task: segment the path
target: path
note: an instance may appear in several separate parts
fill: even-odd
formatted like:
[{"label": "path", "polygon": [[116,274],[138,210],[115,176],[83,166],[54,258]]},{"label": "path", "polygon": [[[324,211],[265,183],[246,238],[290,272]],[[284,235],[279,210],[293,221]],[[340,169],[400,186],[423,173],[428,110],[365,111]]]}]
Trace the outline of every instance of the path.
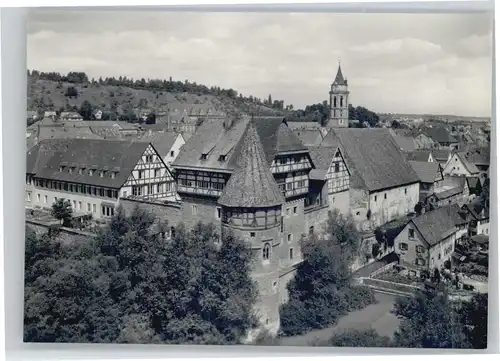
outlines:
[{"label": "path", "polygon": [[284,346],[308,346],[310,342],[316,339],[327,340],[336,332],[341,332],[348,329],[364,330],[372,328],[382,336],[392,336],[399,325],[399,321],[396,316],[392,315],[391,313],[396,296],[385,294],[375,293],[378,303],[370,305],[361,310],[352,312],[340,318],[336,325],[322,330],[315,330],[303,335],[285,337],[280,340],[280,344]]}]

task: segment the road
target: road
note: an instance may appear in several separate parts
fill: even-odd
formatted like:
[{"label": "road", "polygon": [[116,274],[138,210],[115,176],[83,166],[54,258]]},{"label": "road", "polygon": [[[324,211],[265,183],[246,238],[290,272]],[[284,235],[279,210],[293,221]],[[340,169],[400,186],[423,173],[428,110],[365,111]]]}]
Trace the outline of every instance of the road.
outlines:
[{"label": "road", "polygon": [[364,330],[372,328],[380,335],[392,337],[393,333],[399,325],[399,321],[397,317],[390,313],[393,307],[396,296],[378,293],[375,294],[378,303],[370,305],[361,310],[352,312],[340,318],[338,322],[335,326],[319,330],[315,330],[303,335],[280,338],[280,345],[285,346],[308,346],[310,342],[316,339],[323,340],[327,340],[331,337],[333,333],[339,333],[348,329]]}]

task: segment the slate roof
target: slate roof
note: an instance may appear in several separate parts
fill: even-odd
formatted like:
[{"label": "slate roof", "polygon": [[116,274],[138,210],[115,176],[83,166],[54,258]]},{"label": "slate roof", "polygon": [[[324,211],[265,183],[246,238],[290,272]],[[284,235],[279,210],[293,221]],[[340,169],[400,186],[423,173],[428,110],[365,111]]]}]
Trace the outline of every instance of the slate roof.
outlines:
[{"label": "slate roof", "polygon": [[270,166],[266,159],[263,146],[260,140],[253,122],[248,125],[242,141],[241,150],[235,162],[237,166],[225,187],[223,193],[218,200],[219,204],[230,207],[244,206],[253,208],[277,206],[285,203],[285,199],[274,178],[270,170]]},{"label": "slate roof", "polygon": [[450,134],[448,130],[442,127],[436,127],[432,128],[426,128],[421,131],[428,136],[433,140],[438,143],[453,143],[457,142],[457,139]]},{"label": "slate roof", "polygon": [[346,80],[345,80],[341,70],[340,63],[338,69],[337,74],[333,83],[335,85],[347,85],[347,84]]},{"label": "slate roof", "polygon": [[[34,174],[40,178],[78,183],[113,188],[120,188],[125,182],[147,147],[149,143],[133,141],[120,141],[85,139],[52,139],[40,141],[37,145],[27,152],[27,173]],[[91,177],[88,172],[79,175],[78,168],[89,169],[94,166],[97,171]],[[115,178],[111,178],[110,171],[101,178],[98,171],[103,170],[109,171],[114,170],[118,171]],[[67,169],[60,171],[60,165],[70,166],[75,165],[77,169],[71,173]]]},{"label": "slate roof", "polygon": [[435,162],[410,161],[408,162],[418,176],[421,182],[426,183],[434,183],[440,167],[439,163]]},{"label": "slate roof", "polygon": [[297,152],[303,151],[307,153],[307,148],[281,118],[261,117],[255,117],[251,120],[255,125],[256,129],[264,148],[264,151],[268,162],[270,165],[278,153]]},{"label": "slate roof", "polygon": [[370,191],[380,190],[409,184],[419,182],[419,178],[405,159],[402,153],[387,129],[362,129],[349,128],[345,129],[331,129],[322,142],[322,146],[336,146],[340,145],[347,165],[351,173],[351,185],[355,188],[367,189]]},{"label": "slate roof", "polygon": [[394,133],[393,138],[400,149],[406,152],[414,151],[416,148],[415,140],[411,137],[400,136],[395,134]]},{"label": "slate roof", "polygon": [[478,202],[474,202],[464,205],[464,209],[465,207],[475,219],[478,220],[489,219],[489,208],[485,207],[483,207],[483,205]]},{"label": "slate roof", "polygon": [[458,212],[458,208],[454,205],[450,206],[445,206],[425,213],[411,220],[411,221],[415,226],[424,239],[431,247],[439,243],[444,239],[456,232],[456,225],[455,218],[452,214],[452,212]]},{"label": "slate roof", "polygon": [[80,138],[85,139],[100,139],[102,138],[93,133],[90,127],[80,127],[63,126],[59,127],[40,127],[39,131],[37,136],[39,141],[49,139],[76,139]]},{"label": "slate roof", "polygon": [[[250,121],[250,117],[244,117],[240,119],[236,119],[231,123],[229,118],[217,119],[209,119],[203,122],[192,136],[188,139],[186,143],[181,149],[176,159],[172,165],[175,168],[193,168],[231,172],[235,167],[235,155],[237,154],[238,144],[242,138],[247,126]],[[220,157],[224,152],[226,157],[224,161],[220,161]],[[206,154],[206,158],[202,160],[202,154]]]},{"label": "slate roof", "polygon": [[325,179],[333,158],[338,148],[340,147],[336,146],[331,147],[323,146],[318,146],[314,147],[309,147],[309,153],[313,162],[315,166],[315,169],[312,169],[309,174],[310,179],[324,180]]},{"label": "slate roof", "polygon": [[464,165],[467,170],[472,174],[480,173],[479,172],[479,171],[475,164],[468,161],[467,156],[466,158],[466,153],[462,152],[456,152],[457,156],[460,158]]},{"label": "slate roof", "polygon": [[171,149],[179,135],[178,133],[172,132],[151,132],[153,133],[146,132],[140,139],[140,141],[144,141],[148,143],[151,143],[156,150],[162,158],[168,155]]},{"label": "slate roof", "polygon": [[467,160],[471,163],[475,165],[490,165],[490,149],[488,148],[478,148],[476,149],[471,149],[467,151],[464,152],[464,155]]},{"label": "slate roof", "polygon": [[408,152],[406,154],[406,160],[411,161],[428,162],[431,151],[429,150],[414,150],[416,151]]},{"label": "slate roof", "polygon": [[432,149],[431,151],[432,155],[435,160],[440,162],[447,161],[450,154],[450,150],[444,149]]},{"label": "slate roof", "polygon": [[317,129],[302,129],[294,130],[294,132],[304,145],[308,147],[315,146],[317,146],[322,143],[323,137],[321,130],[319,128]]}]

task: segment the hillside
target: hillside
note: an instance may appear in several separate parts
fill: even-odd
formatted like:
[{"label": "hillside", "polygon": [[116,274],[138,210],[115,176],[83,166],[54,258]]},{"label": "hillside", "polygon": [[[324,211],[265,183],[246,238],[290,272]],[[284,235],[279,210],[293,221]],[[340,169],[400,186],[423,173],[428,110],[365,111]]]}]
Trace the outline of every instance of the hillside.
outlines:
[{"label": "hillside", "polygon": [[128,114],[151,113],[157,114],[165,111],[169,108],[178,110],[201,109],[227,113],[242,113],[264,115],[287,115],[286,111],[278,108],[284,102],[277,102],[274,109],[255,97],[244,97],[232,89],[209,88],[195,83],[159,80],[145,80],[135,81],[120,77],[119,79],[109,78],[89,81],[83,72],[81,77],[73,77],[56,73],[41,73],[37,71],[28,72],[27,97],[28,95],[27,110],[41,112],[50,110],[55,111],[79,111],[82,104],[86,101],[91,104],[93,110],[100,110],[109,118],[113,119],[122,117]]}]

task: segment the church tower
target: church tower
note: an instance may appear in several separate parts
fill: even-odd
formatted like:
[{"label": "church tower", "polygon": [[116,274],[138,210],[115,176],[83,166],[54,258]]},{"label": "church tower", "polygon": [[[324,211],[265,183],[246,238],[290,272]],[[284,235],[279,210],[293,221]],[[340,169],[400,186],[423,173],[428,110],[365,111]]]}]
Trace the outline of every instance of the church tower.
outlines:
[{"label": "church tower", "polygon": [[339,63],[337,74],[334,81],[331,85],[330,96],[330,112],[328,121],[326,126],[329,128],[339,128],[348,127],[348,103],[349,95],[347,79],[344,79],[341,68]]}]

